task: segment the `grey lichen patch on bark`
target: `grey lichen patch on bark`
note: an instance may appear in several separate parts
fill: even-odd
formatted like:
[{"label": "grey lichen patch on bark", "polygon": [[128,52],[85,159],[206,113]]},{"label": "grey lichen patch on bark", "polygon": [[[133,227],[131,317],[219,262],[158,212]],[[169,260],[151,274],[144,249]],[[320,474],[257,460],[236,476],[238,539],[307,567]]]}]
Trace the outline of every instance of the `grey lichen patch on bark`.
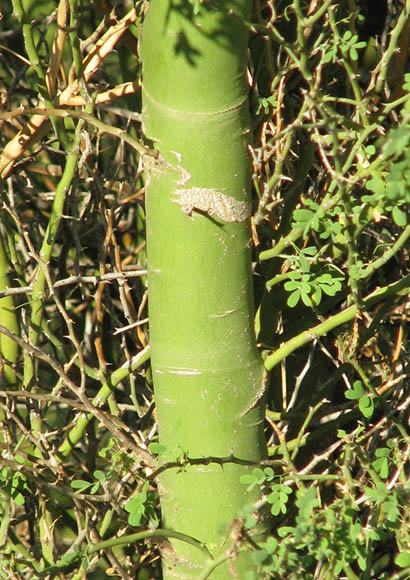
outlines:
[{"label": "grey lichen patch on bark", "polygon": [[249,218],[249,205],[246,201],[242,201],[212,188],[193,187],[185,189],[177,189],[173,192],[178,198],[171,201],[180,205],[182,210],[186,215],[191,216],[193,211],[203,212],[209,216],[214,217],[226,223],[244,222]]},{"label": "grey lichen patch on bark", "polygon": [[144,170],[149,174],[152,172],[156,172],[159,174],[163,174],[167,172],[172,167],[160,154],[156,157],[147,154],[142,156],[141,158],[143,165]]}]

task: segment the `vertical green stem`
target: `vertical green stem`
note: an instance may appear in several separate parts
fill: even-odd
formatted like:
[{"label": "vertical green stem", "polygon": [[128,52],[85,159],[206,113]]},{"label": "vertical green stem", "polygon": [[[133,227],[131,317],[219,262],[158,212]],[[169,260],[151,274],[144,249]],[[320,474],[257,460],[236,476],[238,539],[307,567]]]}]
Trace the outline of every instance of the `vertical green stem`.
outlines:
[{"label": "vertical green stem", "polygon": [[388,74],[390,62],[397,49],[401,33],[404,29],[409,18],[410,10],[410,0],[406,0],[395,27],[391,32],[389,45],[383,56],[383,66],[380,67],[380,72],[377,79],[375,90],[376,93],[380,93],[385,83]]},{"label": "vertical green stem", "polygon": [[[16,381],[16,376],[12,366],[17,361],[18,351],[17,345],[12,339],[0,334],[0,345],[1,363],[2,367],[0,375],[0,380],[3,379],[10,385],[14,385]],[[0,299],[0,318],[2,325],[7,327],[11,331],[18,335],[19,331],[18,321],[14,305],[14,301],[12,296],[6,296]],[[4,246],[2,237],[0,231],[0,292],[6,289],[9,285],[9,261]]]},{"label": "vertical green stem", "polygon": [[[250,131],[245,74],[248,32],[242,20],[250,17],[251,2],[247,0],[226,1],[215,6],[204,2],[196,16],[188,2],[176,3],[166,0],[152,0],[145,18],[141,42],[143,70],[143,117],[146,134],[160,152],[159,161],[149,164],[147,193],[147,238],[151,356],[160,440],[167,449],[166,459],[230,456],[257,461],[267,456],[263,428],[264,404],[263,368],[254,337],[249,215],[250,164],[246,149],[246,134]],[[240,483],[240,477],[249,468],[229,462],[224,465],[187,465],[184,469],[168,468],[158,478],[164,527],[187,534],[204,543],[216,559],[234,544],[232,522],[239,517],[244,506],[257,498]],[[173,539],[162,553],[164,578],[182,580],[197,577],[206,564],[202,555],[187,544]],[[230,578],[234,569],[240,579],[255,568],[248,550],[215,568],[209,577],[213,580]]]},{"label": "vertical green stem", "polygon": [[[76,138],[75,143],[71,150],[67,153],[66,162],[62,176],[57,186],[50,217],[42,245],[39,254],[40,263],[36,280],[34,284],[32,295],[32,309],[29,334],[29,339],[32,344],[37,344],[41,326],[46,286],[46,279],[43,267],[48,264],[52,254],[56,237],[62,216],[66,196],[76,172],[79,154],[78,141],[82,123],[80,120],[76,129]],[[26,354],[24,368],[24,384],[27,389],[34,375],[34,369],[32,357]]]}]

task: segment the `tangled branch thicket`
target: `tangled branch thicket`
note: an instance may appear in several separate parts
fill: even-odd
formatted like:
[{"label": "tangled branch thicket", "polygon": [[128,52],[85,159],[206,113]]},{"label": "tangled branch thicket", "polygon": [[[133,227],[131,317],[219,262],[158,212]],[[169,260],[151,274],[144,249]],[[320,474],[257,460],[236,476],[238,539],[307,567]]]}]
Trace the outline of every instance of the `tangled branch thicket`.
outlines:
[{"label": "tangled branch thicket", "polygon": [[[409,481],[409,324],[410,80],[409,59],[410,1],[378,2],[376,15],[370,1],[256,0],[251,23],[248,74],[253,131],[249,145],[252,167],[256,332],[270,377],[266,431],[270,459],[244,478],[243,484],[261,488],[261,502],[244,513],[231,557],[239,550],[251,550],[265,577],[297,579],[355,578],[402,579],[410,574]],[[104,578],[110,574],[126,579],[161,578],[157,548],[174,532],[160,528],[155,484],[158,447],[149,357],[146,273],[143,153],[147,153],[140,122],[140,66],[137,47],[138,30],[147,3],[120,3],[110,12],[105,2],[22,2],[13,0],[14,14],[6,5],[0,27],[1,139],[0,306],[1,343],[0,438],[0,578]],[[271,536],[263,546],[248,543],[247,532],[267,504],[273,515]],[[207,9],[206,2],[191,2],[194,12]],[[181,453],[181,467],[193,460]]]}]

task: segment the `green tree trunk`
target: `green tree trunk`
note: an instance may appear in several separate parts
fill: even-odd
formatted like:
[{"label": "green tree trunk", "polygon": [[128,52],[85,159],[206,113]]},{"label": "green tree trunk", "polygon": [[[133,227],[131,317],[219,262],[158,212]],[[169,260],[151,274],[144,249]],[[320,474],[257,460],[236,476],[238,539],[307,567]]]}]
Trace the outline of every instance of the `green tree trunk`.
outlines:
[{"label": "green tree trunk", "polygon": [[[254,332],[250,244],[250,164],[246,148],[249,119],[245,73],[248,32],[243,22],[250,14],[250,0],[225,1],[217,11],[215,5],[203,4],[197,16],[188,1],[151,0],[144,24],[141,42],[143,70],[143,121],[146,135],[160,152],[158,161],[147,163],[147,240],[149,271],[149,314],[155,396],[161,444],[166,448],[164,461],[188,459],[183,467],[167,468],[159,478],[163,525],[204,542],[215,558],[240,544],[233,539],[232,523],[245,505],[256,499],[239,480],[250,468],[234,460],[259,461],[266,456],[263,427],[264,409],[263,365],[256,347]],[[196,578],[206,564],[202,552],[185,543],[174,540],[163,549],[164,578]],[[241,580],[253,569],[249,550],[217,567],[210,578],[227,580],[232,574],[232,565]],[[213,462],[193,465],[188,460],[209,457],[216,458]]]}]

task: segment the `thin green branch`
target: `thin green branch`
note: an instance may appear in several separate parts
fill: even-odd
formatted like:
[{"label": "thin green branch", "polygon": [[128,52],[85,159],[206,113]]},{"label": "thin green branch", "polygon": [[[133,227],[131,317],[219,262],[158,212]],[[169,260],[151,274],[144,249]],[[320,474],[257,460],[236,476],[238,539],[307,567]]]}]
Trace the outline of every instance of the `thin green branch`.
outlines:
[{"label": "thin green branch", "polygon": [[169,529],[157,529],[155,530],[145,530],[145,531],[99,542],[87,548],[87,553],[92,554],[106,548],[110,548],[123,545],[128,545],[144,539],[167,538],[174,538],[189,544],[201,551],[205,558],[213,559],[206,545],[188,535]]},{"label": "thin green branch", "polygon": [[[49,264],[54,247],[55,240],[62,217],[66,196],[76,173],[80,150],[79,148],[81,127],[81,121],[76,128],[76,132],[73,149],[67,153],[65,167],[61,178],[57,186],[49,220],[42,246],[39,253],[38,275],[33,287],[32,298],[32,310],[30,322],[29,336],[29,340],[33,345],[37,344],[40,332],[42,318],[43,314],[46,279],[45,273],[40,263]],[[24,372],[24,387],[28,387],[34,375],[34,368],[32,358],[25,353]]]},{"label": "thin green branch", "polygon": [[360,580],[360,579],[351,568],[348,564],[343,565],[343,569],[346,575],[348,580]]},{"label": "thin green branch", "polygon": [[295,446],[292,452],[291,456],[292,462],[295,458],[299,451],[300,445],[306,432],[306,430],[309,424],[317,410],[319,410],[321,406],[327,402],[325,399],[320,401],[314,406],[309,408],[309,412],[302,425],[298,433],[296,440]]},{"label": "thin green branch", "polygon": [[78,0],[69,0],[70,12],[70,25],[68,33],[69,35],[73,60],[74,68],[79,85],[81,95],[88,103],[89,97],[84,78],[83,71],[83,61],[82,57],[79,37],[78,32],[79,28],[78,11]]},{"label": "thin green branch", "polygon": [[399,237],[393,245],[389,249],[385,251],[383,255],[372,262],[365,268],[363,270],[361,274],[361,279],[367,278],[373,275],[379,268],[384,266],[400,249],[404,247],[406,243],[410,236],[410,225],[407,225]]},{"label": "thin green branch", "polygon": [[[325,321],[308,330],[302,332],[288,341],[265,359],[265,368],[269,371],[273,369],[277,364],[286,358],[297,349],[314,340],[321,336],[328,334],[333,329],[354,319],[358,313],[358,306],[355,304],[348,308],[330,317]],[[377,290],[369,296],[363,300],[363,308],[366,309],[386,298],[390,296],[398,294],[410,287],[410,274],[403,279]]]},{"label": "thin green branch", "polygon": [[389,64],[394,54],[397,50],[400,37],[409,18],[410,10],[410,0],[406,0],[405,6],[403,6],[402,10],[395,26],[391,33],[390,42],[385,53],[380,63],[380,71],[378,75],[375,90],[376,93],[380,93],[384,86],[389,70]]},{"label": "thin green branch", "polygon": [[[145,349],[133,357],[130,364],[127,363],[120,368],[113,372],[106,382],[105,381],[92,400],[93,407],[99,407],[103,406],[115,388],[122,380],[126,379],[130,372],[134,372],[144,364],[150,357],[150,348],[148,345]],[[67,456],[74,446],[79,442],[83,435],[88,424],[94,417],[94,413],[80,413],[74,425],[59,448],[59,454],[63,457]]]},{"label": "thin green branch", "polygon": [[305,39],[305,18],[301,7],[300,0],[293,0],[293,8],[297,18],[296,35],[297,44],[300,51],[300,59],[299,64],[300,70],[304,77],[308,82],[312,80],[312,75],[308,65],[309,50],[308,52]]},{"label": "thin green branch", "polygon": [[189,544],[200,551],[207,560],[214,560],[206,545],[188,535],[173,530],[160,528],[155,530],[147,530],[140,532],[106,540],[90,545],[83,551],[73,552],[68,551],[55,565],[49,567],[38,573],[40,578],[56,573],[79,560],[83,556],[90,556],[102,550],[109,549],[116,547],[129,545],[142,540],[149,540],[154,541],[158,538],[172,538]]},{"label": "thin green branch", "polygon": [[10,493],[11,482],[9,477],[9,481],[7,487],[0,487],[0,510],[2,516],[0,524],[0,546],[4,546],[7,540],[11,517],[12,509],[13,509],[11,500]]},{"label": "thin green branch", "polygon": [[[30,63],[38,78],[38,89],[41,96],[44,100],[47,109],[51,109],[53,105],[52,99],[47,90],[47,84],[46,73],[41,64],[41,61],[35,43],[31,22],[29,22],[21,0],[12,0],[14,11],[21,24],[26,51],[30,61]],[[52,116],[50,114],[50,120],[61,144],[67,153],[70,146],[70,141],[66,133],[64,125]]]},{"label": "thin green branch", "polygon": [[28,20],[21,0],[12,0],[14,12],[21,24],[25,47],[30,63],[38,78],[39,83],[39,87],[41,90],[42,97],[47,97],[45,78],[45,72],[42,67],[33,36],[32,25]]},{"label": "thin green branch", "polygon": [[343,481],[341,475],[330,474],[324,473],[314,473],[312,474],[296,474],[288,476],[286,474],[282,479],[283,483],[287,482],[298,481],[311,481],[316,482],[320,481],[324,482],[339,481]]},{"label": "thin green branch", "polygon": [[137,140],[133,138],[124,130],[107,124],[88,113],[82,111],[67,109],[55,109],[32,108],[30,109],[20,109],[5,113],[0,113],[0,120],[10,120],[23,114],[32,115],[38,115],[51,116],[65,118],[75,118],[80,119],[90,124],[95,127],[101,132],[110,134],[125,142],[141,155],[148,155],[158,159],[159,152],[155,150],[145,146]]},{"label": "thin green branch", "polygon": [[215,569],[220,565],[227,561],[230,557],[228,554],[224,553],[217,558],[213,560],[206,565],[203,570],[198,576],[196,580],[207,580]]},{"label": "thin green branch", "polygon": [[[11,385],[16,383],[16,375],[13,366],[16,362],[18,354],[17,345],[7,337],[0,335],[0,352],[3,359],[2,363],[3,365],[2,372],[0,372],[0,380],[4,380]],[[9,296],[2,297],[0,292],[0,319],[5,326],[13,332],[18,333],[19,327],[17,316],[14,303],[13,297]],[[9,275],[10,265],[2,237],[2,233],[0,230],[0,291],[5,289],[9,283]]]},{"label": "thin green branch", "polygon": [[254,217],[254,223],[257,225],[261,223],[265,217],[266,213],[266,207],[272,198],[272,188],[280,181],[285,160],[287,157],[291,148],[296,130],[300,121],[301,123],[308,106],[306,101],[304,101],[298,114],[297,118],[293,124],[293,130],[286,134],[284,145],[280,149],[280,154],[276,160],[274,172],[272,176],[267,183],[263,194]]},{"label": "thin green branch", "polygon": [[266,289],[269,290],[273,288],[273,286],[274,286],[284,281],[289,279],[291,274],[291,271],[288,272],[284,274],[279,274],[277,275],[273,278],[267,281],[265,285]]},{"label": "thin green branch", "polygon": [[12,553],[16,553],[22,555],[25,560],[23,561],[25,565],[31,568],[31,570],[37,574],[41,569],[41,563],[36,560],[33,553],[19,538],[15,532],[12,525],[10,526],[8,532],[8,545]]},{"label": "thin green branch", "polygon": [[[289,246],[300,238],[303,234],[306,228],[304,223],[303,226],[297,227],[298,226],[293,227],[289,234],[281,239],[270,249],[263,251],[259,254],[259,260],[264,261],[278,256]],[[339,203],[340,199],[339,195],[334,195],[331,197],[327,194],[316,211],[315,216],[317,212],[322,211],[326,212]]]},{"label": "thin green branch", "polygon": [[321,6],[314,11],[310,17],[306,17],[303,22],[303,24],[305,28],[309,28],[313,26],[327,11],[328,9],[332,4],[334,0],[325,0],[327,1],[323,2]]},{"label": "thin green branch", "polygon": [[[334,11],[330,9],[329,14],[329,20],[334,36],[335,41],[339,47],[340,52],[340,56],[343,62],[343,65],[350,83],[355,98],[356,116],[355,121],[360,122],[365,127],[369,125],[368,115],[366,115],[365,104],[361,90],[358,81],[358,77],[356,71],[353,71],[351,64],[347,57],[348,52],[343,50],[343,39],[340,34],[339,29],[336,23]],[[360,118],[357,118],[357,112]]]},{"label": "thin green branch", "polygon": [[[220,457],[212,456],[195,458],[183,455],[181,450],[181,459],[177,459],[176,461],[171,461],[164,463],[154,471],[146,478],[152,481],[156,480],[160,474],[169,469],[184,469],[189,465],[194,466],[215,464],[222,466],[229,464],[233,464],[245,466],[255,466],[264,464],[264,460],[260,461],[254,461],[240,458],[233,455],[225,457]],[[274,460],[275,463],[282,464],[282,460]],[[272,460],[269,460],[269,465],[272,465]]]},{"label": "thin green branch", "polygon": [[[97,275],[72,275],[64,279],[53,282],[53,288],[63,287],[68,285],[81,284],[92,284],[95,286],[103,281],[125,280],[130,278],[146,276],[147,270],[142,267],[135,266],[135,269],[131,270],[113,272]],[[6,296],[14,296],[22,294],[27,294],[32,292],[34,286],[8,287],[0,293],[0,299]]]},{"label": "thin green branch", "polygon": [[[11,338],[24,350],[31,356],[42,360],[52,368],[60,378],[64,385],[68,387],[79,399],[90,414],[96,418],[121,441],[129,448],[133,450],[149,465],[152,463],[152,456],[145,449],[134,443],[134,440],[125,435],[115,422],[114,422],[95,405],[93,405],[86,395],[68,376],[61,365],[49,355],[45,353],[39,348],[31,343],[24,340],[0,324],[0,332]],[[123,367],[117,372],[125,372],[124,377],[128,375],[129,369]]]}]

